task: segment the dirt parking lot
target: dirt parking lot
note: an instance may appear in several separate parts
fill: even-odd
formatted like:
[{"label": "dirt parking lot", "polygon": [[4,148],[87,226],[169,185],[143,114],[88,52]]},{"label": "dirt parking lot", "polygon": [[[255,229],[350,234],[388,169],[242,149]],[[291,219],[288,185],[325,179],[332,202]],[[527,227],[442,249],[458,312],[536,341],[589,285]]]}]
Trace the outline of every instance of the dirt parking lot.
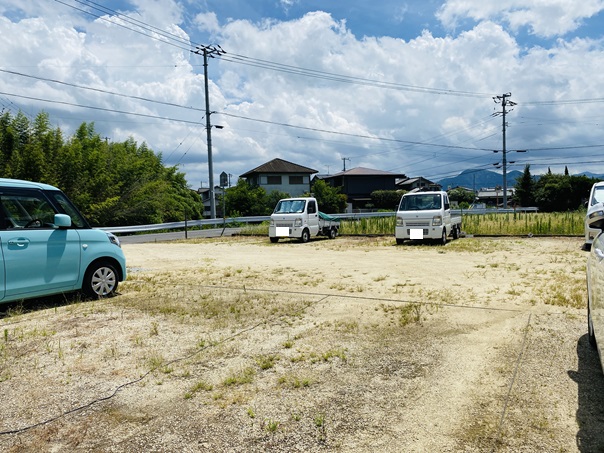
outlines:
[{"label": "dirt parking lot", "polygon": [[396,247],[393,237],[319,240],[306,244],[284,241],[272,245],[265,237],[237,237],[176,242],[123,245],[130,272],[117,297],[99,302],[67,298],[0,307],[5,312],[0,321],[0,388],[3,404],[0,420],[0,451],[186,452],[313,451],[371,452],[604,452],[604,380],[596,353],[587,344],[585,306],[585,258],[581,238],[464,238],[442,246],[408,244]]}]

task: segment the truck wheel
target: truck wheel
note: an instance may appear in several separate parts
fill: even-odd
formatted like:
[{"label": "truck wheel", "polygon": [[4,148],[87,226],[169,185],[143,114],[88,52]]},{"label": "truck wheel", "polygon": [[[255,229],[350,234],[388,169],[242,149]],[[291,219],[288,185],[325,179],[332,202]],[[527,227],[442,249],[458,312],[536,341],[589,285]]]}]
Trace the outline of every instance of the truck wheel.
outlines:
[{"label": "truck wheel", "polygon": [[452,237],[455,241],[456,240],[459,238],[459,226],[456,225],[452,227]]},{"label": "truck wheel", "polygon": [[404,241],[404,239],[400,238],[396,238],[396,244],[399,245],[403,245]]},{"label": "truck wheel", "polygon": [[447,233],[445,228],[443,228],[441,241],[441,245],[443,245],[444,246],[447,242]]},{"label": "truck wheel", "polygon": [[329,238],[331,239],[335,239],[337,235],[337,231],[336,228],[331,228],[329,232]]},{"label": "truck wheel", "polygon": [[304,229],[300,238],[300,240],[302,243],[306,243],[308,242],[310,238],[310,234],[308,229]]},{"label": "truck wheel", "polygon": [[277,243],[279,239],[278,237],[270,237],[270,242],[273,243]]}]

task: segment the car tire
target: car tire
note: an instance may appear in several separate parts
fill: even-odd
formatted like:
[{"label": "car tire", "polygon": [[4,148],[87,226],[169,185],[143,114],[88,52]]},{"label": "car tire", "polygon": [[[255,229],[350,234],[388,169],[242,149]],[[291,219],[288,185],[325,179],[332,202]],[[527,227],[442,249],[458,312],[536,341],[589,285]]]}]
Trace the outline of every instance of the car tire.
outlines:
[{"label": "car tire", "polygon": [[87,296],[94,299],[98,299],[112,296],[116,293],[118,285],[118,274],[115,266],[107,261],[98,261],[91,264],[87,270],[84,277],[82,288],[83,293]]},{"label": "car tire", "polygon": [[396,244],[399,245],[403,245],[404,243],[404,239],[400,238],[396,238]]},{"label": "car tire", "polygon": [[279,240],[279,238],[277,237],[270,237],[270,242],[273,243],[277,243]]},{"label": "car tire", "polygon": [[303,243],[307,243],[310,239],[310,234],[308,229],[304,229],[301,235],[300,240]]},{"label": "car tire", "polygon": [[336,228],[331,228],[329,232],[329,238],[331,239],[335,239],[337,236],[337,232]]},{"label": "car tire", "polygon": [[452,236],[453,240],[457,240],[459,237],[459,227],[455,225],[455,226],[452,227]]},{"label": "car tire", "polygon": [[447,233],[445,228],[443,228],[442,235],[441,239],[440,244],[444,246],[447,242]]}]

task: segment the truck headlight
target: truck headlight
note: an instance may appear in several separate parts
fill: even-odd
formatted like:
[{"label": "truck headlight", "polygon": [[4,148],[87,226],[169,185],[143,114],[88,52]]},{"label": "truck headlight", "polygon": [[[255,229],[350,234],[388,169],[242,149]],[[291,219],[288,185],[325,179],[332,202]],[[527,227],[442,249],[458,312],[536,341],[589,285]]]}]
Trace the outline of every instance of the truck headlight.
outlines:
[{"label": "truck headlight", "polygon": [[270,227],[274,227],[275,226],[275,222],[274,219],[270,219],[269,225]]},{"label": "truck headlight", "polygon": [[294,227],[301,227],[303,224],[303,222],[302,218],[296,218],[294,222]]},{"label": "truck headlight", "polygon": [[434,216],[432,221],[432,225],[435,226],[441,226],[442,224],[442,216],[438,215],[439,216]]},{"label": "truck headlight", "polygon": [[403,225],[404,227],[404,222],[403,218],[399,217],[397,217],[396,220],[396,226],[402,227]]}]

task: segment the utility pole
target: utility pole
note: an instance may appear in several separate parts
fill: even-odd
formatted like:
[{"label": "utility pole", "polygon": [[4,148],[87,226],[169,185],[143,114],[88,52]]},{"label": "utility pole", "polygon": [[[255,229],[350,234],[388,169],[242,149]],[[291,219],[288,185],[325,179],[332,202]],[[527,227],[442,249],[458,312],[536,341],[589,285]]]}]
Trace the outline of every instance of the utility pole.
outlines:
[{"label": "utility pole", "polygon": [[211,125],[210,116],[211,114],[209,102],[208,71],[208,57],[214,58],[214,55],[221,55],[227,53],[219,46],[206,46],[202,45],[197,47],[194,53],[203,55],[204,63],[203,62],[204,70],[205,100],[207,143],[208,163],[210,207],[211,212],[210,216],[211,220],[216,218],[216,210],[214,190],[213,165],[211,135]]},{"label": "utility pole", "polygon": [[507,99],[512,96],[510,92],[504,94],[493,97],[494,103],[501,103],[502,107],[502,111],[495,114],[496,115],[502,114],[502,135],[503,139],[502,148],[503,156],[502,160],[503,172],[503,206],[505,210],[507,207],[507,171],[506,148],[506,129],[507,125],[506,120],[506,113],[509,113],[506,109],[507,106],[514,107],[516,103]]},{"label": "utility pole", "polygon": [[343,162],[343,170],[345,173],[346,169],[346,161],[350,161],[352,159],[344,157],[342,158],[341,158]]}]

